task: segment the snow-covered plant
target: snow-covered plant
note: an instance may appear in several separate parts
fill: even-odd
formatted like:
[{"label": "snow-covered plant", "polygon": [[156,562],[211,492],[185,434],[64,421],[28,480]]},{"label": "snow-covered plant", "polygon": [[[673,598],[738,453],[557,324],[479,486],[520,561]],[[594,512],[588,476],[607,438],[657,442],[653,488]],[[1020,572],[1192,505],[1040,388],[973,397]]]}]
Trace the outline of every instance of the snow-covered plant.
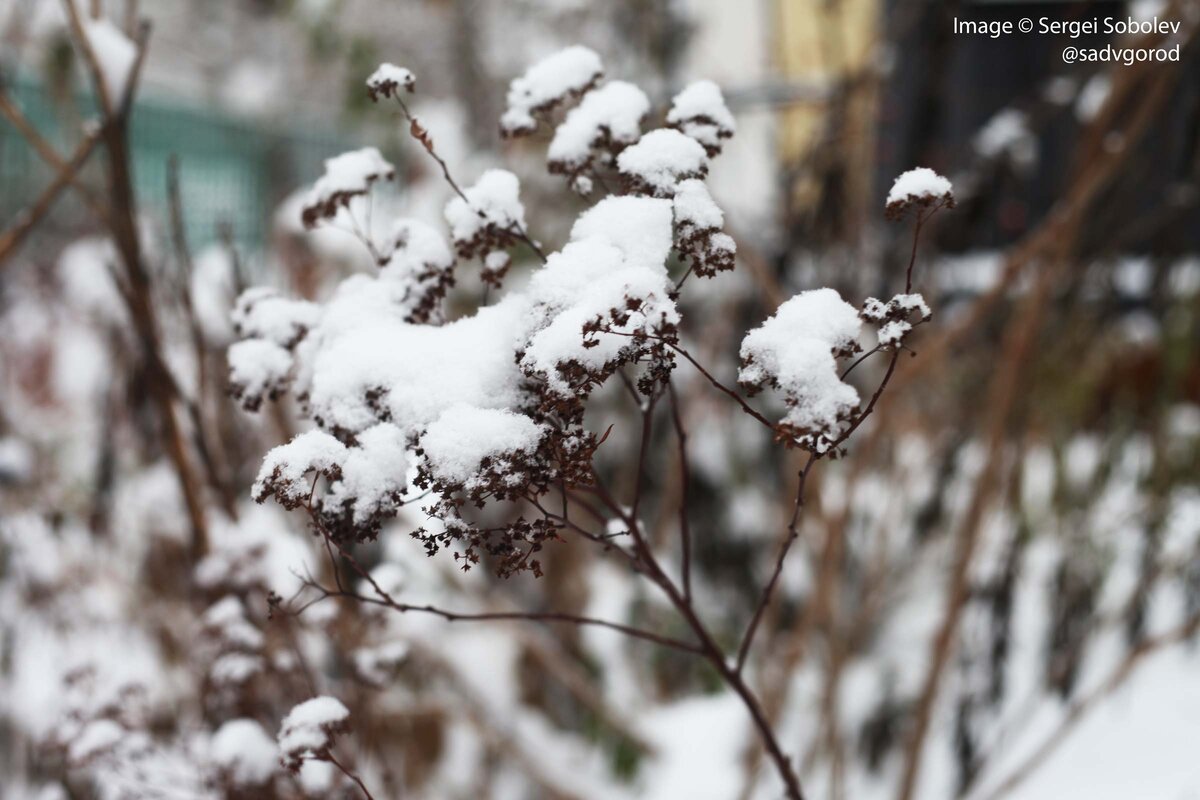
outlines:
[{"label": "snow-covered plant", "polygon": [[[373,238],[358,201],[396,173],[373,147],[331,158],[301,212],[305,226],[339,225],[355,233],[376,261],[376,272],[347,277],[322,304],[287,300],[260,288],[246,290],[234,321],[242,340],[230,349],[231,385],[247,409],[290,389],[315,427],[267,454],[253,489],[254,499],[305,509],[331,557],[353,566],[366,594],[309,583],[324,596],[345,594],[400,611],[414,610],[363,568],[352,552],[408,503],[419,503],[428,521],[411,532],[430,556],[449,550],[464,570],[483,564],[500,576],[544,572],[543,552],[573,539],[615,554],[662,591],[690,633],[691,642],[636,628],[624,632],[701,656],[741,696],[791,798],[801,796],[797,774],[741,673],[760,615],[772,596],[774,577],[766,586],[732,660],[693,607],[686,523],[681,564],[671,566],[649,535],[639,512],[654,424],[667,404],[683,437],[672,376],[683,360],[760,423],[784,446],[809,452],[799,487],[818,458],[836,456],[877,404],[911,328],[930,319],[929,309],[910,284],[888,304],[869,298],[861,311],[830,288],[805,291],[788,300],[741,342],[739,383],[751,394],[771,388],[787,410],[775,421],[699,362],[683,344],[689,323],[680,306],[687,277],[710,278],[734,267],[737,248],[703,179],[735,127],[715,83],[692,83],[657,112],[637,85],[605,80],[598,55],[575,46],[538,63],[512,83],[500,129],[511,137],[549,131],[548,171],[567,176],[571,189],[592,199],[559,247],[544,255],[513,173],[491,168],[465,189],[455,180],[428,130],[406,105],[416,85],[411,72],[385,63],[366,82],[372,100],[396,103],[415,141],[437,162],[454,194],[444,209],[449,245],[429,220],[399,219],[384,242]],[[624,469],[633,477],[632,497],[620,497],[610,481],[613,468],[598,465],[609,432],[591,423],[593,400],[609,383],[625,389],[635,401],[642,446]],[[887,201],[890,218],[914,208],[919,228],[935,211],[954,204],[950,184],[928,169],[901,175]],[[528,280],[455,316],[444,302],[464,263],[474,261],[481,282],[497,290],[513,264],[528,265]],[[326,738],[345,717],[327,727],[285,723],[280,742],[287,763],[327,749]],[[868,355],[891,353],[886,375],[866,404],[847,374]],[[876,345],[851,366],[843,363],[860,353],[863,323],[878,327]],[[559,619],[588,625],[608,623],[565,615]]]}]

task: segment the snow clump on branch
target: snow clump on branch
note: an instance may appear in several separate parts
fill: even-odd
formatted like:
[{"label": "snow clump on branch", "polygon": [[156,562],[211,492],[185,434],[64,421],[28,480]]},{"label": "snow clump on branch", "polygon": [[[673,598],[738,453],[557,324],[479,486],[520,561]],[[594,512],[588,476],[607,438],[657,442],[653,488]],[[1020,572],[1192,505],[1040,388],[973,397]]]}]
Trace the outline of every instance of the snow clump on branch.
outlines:
[{"label": "snow clump on branch", "polygon": [[691,83],[674,97],[666,119],[667,123],[698,142],[704,147],[709,157],[714,157],[722,151],[722,140],[731,138],[736,131],[736,123],[726,104],[720,88],[712,81],[702,80]]},{"label": "snow clump on branch", "polygon": [[537,129],[537,115],[543,115],[572,98],[579,97],[596,85],[603,75],[603,65],[598,55],[588,48],[576,45],[560,51],[535,63],[520,77],[511,82],[507,97],[507,108],[500,121],[501,132],[506,136],[515,136],[530,133]]},{"label": "snow clump on branch", "polygon": [[857,339],[862,325],[858,310],[843,301],[835,290],[828,288],[802,292],[782,304],[773,316],[745,336],[740,351],[742,362],[738,380],[752,395],[768,385],[781,391],[788,409],[780,424],[780,431],[792,442],[817,454],[827,453],[847,428],[860,401],[857,390],[840,379],[837,358],[853,355],[860,350]]},{"label": "snow clump on branch", "polygon": [[348,207],[352,198],[365,195],[376,181],[394,179],[395,173],[394,166],[384,159],[376,147],[366,147],[358,150],[347,152],[325,161],[325,171],[322,177],[314,184],[304,202],[302,213],[302,223],[310,230],[323,220],[332,220],[340,208]]},{"label": "snow clump on branch", "polygon": [[400,97],[400,89],[411,93],[415,91],[415,77],[410,70],[390,63],[383,63],[369,76],[366,82],[371,100],[376,101],[381,98]]},{"label": "snow clump on branch", "polygon": [[302,762],[309,759],[321,759],[327,755],[338,734],[348,731],[349,711],[339,700],[326,696],[318,696],[295,706],[283,721],[277,738],[283,765],[293,772],[299,769]]},{"label": "snow clump on branch", "polygon": [[888,219],[899,220],[910,208],[916,208],[920,212],[937,207],[953,208],[955,203],[951,181],[931,169],[920,167],[902,173],[895,181],[887,196],[886,205],[886,215]]}]

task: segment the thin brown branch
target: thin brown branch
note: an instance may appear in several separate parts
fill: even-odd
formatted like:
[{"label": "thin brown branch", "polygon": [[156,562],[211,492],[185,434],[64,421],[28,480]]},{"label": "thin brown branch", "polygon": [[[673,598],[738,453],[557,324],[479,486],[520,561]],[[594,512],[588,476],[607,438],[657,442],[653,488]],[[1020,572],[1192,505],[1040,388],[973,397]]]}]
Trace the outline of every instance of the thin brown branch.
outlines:
[{"label": "thin brown branch", "polygon": [[678,510],[681,542],[681,575],[684,597],[690,601],[692,596],[691,581],[691,557],[692,545],[688,511],[689,497],[690,473],[687,450],[687,435],[681,414],[679,398],[673,384],[668,381],[667,388],[669,395],[672,420],[677,439],[681,486]]},{"label": "thin brown branch", "polygon": [[331,752],[326,752],[325,758],[356,784],[368,800],[375,800],[373,796],[359,776],[350,770],[336,759]]},{"label": "thin brown branch", "polygon": [[[804,796],[794,765],[781,746],[773,727],[757,696],[729,660],[699,616],[692,602],[681,593],[656,559],[641,529],[636,513],[636,507],[627,511],[612,499],[597,474],[596,486],[606,504],[624,519],[637,546],[639,554],[647,568],[646,574],[664,593],[699,641],[703,656],[717,672],[725,684],[736,693],[750,715],[762,743],[775,766],[789,800],[803,800]],[[652,432],[651,417],[655,406],[652,401],[643,409],[642,450],[638,473],[640,478],[643,473],[644,455],[646,444]]]},{"label": "thin brown branch", "polygon": [[[27,118],[14,102],[6,90],[0,85],[0,112],[47,165],[60,174],[66,172],[70,173],[69,183],[94,215],[103,223],[107,224],[108,215],[103,203],[95,191],[80,180],[77,171],[68,170],[69,164]],[[102,138],[98,129],[85,132],[87,138]]]},{"label": "thin brown branch", "polygon": [[762,591],[754,613],[741,641],[736,660],[736,669],[739,674],[743,669],[760,622],[765,611],[768,606],[783,569],[784,564],[794,542],[798,537],[798,524],[804,504],[804,492],[807,478],[816,460],[816,454],[811,454],[798,476],[798,484],[793,505],[793,509],[786,536],[778,554],[771,577]]},{"label": "thin brown branch", "polygon": [[[394,97],[410,125],[410,134],[436,162],[441,169],[444,179],[454,192],[466,203],[468,208],[473,208],[472,204],[452,175],[446,162],[437,152],[427,130],[421,124],[416,117],[412,115],[398,92]],[[527,245],[544,264],[547,260],[544,252],[535,240],[531,238],[523,227],[514,221],[509,229],[511,233]],[[485,218],[485,214],[476,208],[476,212],[481,218]]]},{"label": "thin brown branch", "polygon": [[911,800],[915,792],[926,738],[945,668],[953,651],[958,624],[969,597],[969,576],[985,510],[1001,474],[1002,459],[1001,454],[1009,418],[1016,400],[1027,357],[1042,319],[1048,294],[1057,269],[1047,268],[1026,300],[1021,316],[1006,338],[999,363],[985,396],[993,398],[986,410],[988,453],[984,468],[978,477],[956,541],[956,549],[941,623],[932,642],[929,663],[913,713],[913,726],[905,749],[902,778],[898,794],[899,800]]},{"label": "thin brown branch", "polygon": [[99,140],[99,131],[93,131],[80,142],[69,161],[63,164],[52,181],[26,210],[22,211],[13,225],[0,236],[0,265],[4,262],[19,246],[50,210],[58,197],[67,186],[73,183],[78,172],[86,162]]},{"label": "thin brown branch", "polygon": [[518,620],[561,623],[601,627],[620,632],[628,636],[686,652],[701,654],[702,650],[696,645],[642,629],[615,622],[561,612],[529,612],[525,611],[472,613],[451,611],[428,604],[412,604],[399,602],[390,595],[358,561],[355,557],[333,539],[324,527],[310,504],[308,510],[314,525],[327,544],[332,547],[371,588],[377,599],[358,594],[349,590],[329,591],[317,585],[313,586],[328,596],[341,596],[363,602],[384,606],[401,613],[417,612],[435,615],[451,622],[514,621]]}]

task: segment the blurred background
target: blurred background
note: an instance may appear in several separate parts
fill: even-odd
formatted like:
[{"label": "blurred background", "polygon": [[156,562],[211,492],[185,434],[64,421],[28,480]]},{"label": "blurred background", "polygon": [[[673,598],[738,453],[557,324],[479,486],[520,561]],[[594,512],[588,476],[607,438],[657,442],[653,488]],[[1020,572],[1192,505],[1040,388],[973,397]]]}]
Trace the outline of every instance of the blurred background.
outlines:
[{"label": "blurred background", "polygon": [[[370,143],[397,166],[398,180],[375,198],[376,222],[409,215],[439,225],[450,192],[397,113],[370,104],[362,81],[385,60],[417,74],[416,112],[462,183],[499,164],[520,175],[527,215],[547,249],[557,249],[584,204],[544,169],[546,136],[504,141],[496,130],[508,83],[536,59],[575,42],[599,52],[609,77],[638,83],[661,115],[678,89],[700,77],[718,82],[739,126],[707,180],[739,248],[737,269],[697,285],[681,300],[689,349],[732,383],[740,338],[796,291],[831,285],[852,303],[900,291],[912,227],[883,220],[884,196],[899,172],[926,165],[952,179],[958,204],[927,227],[915,282],[933,309],[875,415],[839,458],[814,473],[799,543],[763,624],[752,676],[812,798],[1200,798],[1200,653],[1200,54],[1200,1],[1070,2],[875,0],[397,0],[106,0],[97,6],[132,37],[141,16],[152,24],[127,136],[132,219],[175,399],[163,401],[159,366],[143,356],[116,267],[111,178],[95,155],[41,208],[98,109],[60,2],[0,0],[0,747],[0,798],[356,796],[331,772],[239,782],[222,765],[216,735],[230,718],[256,719],[272,738],[283,713],[315,691],[340,697],[355,719],[347,751],[378,798],[767,798],[781,795],[740,707],[699,664],[604,632],[383,617],[328,601],[295,618],[267,618],[266,591],[289,597],[302,569],[323,567],[304,520],[248,500],[263,452],[305,427],[291,399],[248,414],[226,397],[224,350],[234,338],[228,312],[242,287],[267,283],[293,296],[322,300],[344,276],[374,267],[360,242],[340,231],[303,229],[299,200],[329,157]],[[786,529],[797,460],[682,364],[675,374],[687,402],[691,515],[702,614],[733,643],[748,619]],[[426,557],[407,533],[422,522],[414,515],[361,551],[366,563],[403,565],[411,598],[465,609],[554,608],[667,628],[676,624],[653,591],[572,543],[548,550],[546,577],[503,580]],[[1165,19],[1179,31],[1132,36],[955,34],[955,23],[1022,20]],[[676,536],[678,454],[664,429],[646,514],[659,541]],[[1063,47],[1179,47],[1178,62],[1064,64]],[[96,719],[142,734],[135,756],[79,743]],[[256,635],[232,644],[209,610],[232,595]],[[600,457],[614,470],[636,445],[635,431],[617,424]],[[176,474],[180,448],[193,463],[204,507],[190,505]],[[481,287],[469,269],[449,299],[461,314],[471,310]],[[200,516],[208,529],[204,553],[190,540]],[[621,413],[617,394],[598,399],[614,419]],[[861,387],[880,380],[868,364]]]}]

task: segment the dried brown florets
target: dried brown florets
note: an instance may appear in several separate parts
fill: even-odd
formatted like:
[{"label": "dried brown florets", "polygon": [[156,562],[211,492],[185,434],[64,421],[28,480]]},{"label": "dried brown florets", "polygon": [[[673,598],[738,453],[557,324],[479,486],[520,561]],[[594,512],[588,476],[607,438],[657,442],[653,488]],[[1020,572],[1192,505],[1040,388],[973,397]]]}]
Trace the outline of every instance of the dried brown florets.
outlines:
[{"label": "dried brown florets", "polygon": [[531,572],[536,578],[543,575],[541,562],[536,556],[548,541],[561,540],[558,534],[559,526],[545,517],[527,520],[523,517],[501,526],[486,528],[468,523],[447,509],[438,512],[444,523],[444,530],[436,534],[422,529],[413,532],[412,536],[422,542],[428,555],[432,557],[442,549],[463,548],[453,550],[453,556],[464,571],[480,563],[485,556],[494,560],[493,570],[497,576],[507,578],[522,572]]},{"label": "dried brown florets", "polygon": [[910,209],[916,209],[919,215],[930,213],[945,208],[955,208],[955,201],[952,185],[949,180],[928,168],[915,168],[900,175],[893,184],[886,201],[885,216],[888,220],[898,221],[904,217]]},{"label": "dried brown florets", "polygon": [[375,102],[382,98],[399,98],[401,90],[410,93],[415,92],[415,78],[411,70],[388,63],[384,63],[379,66],[366,82],[370,98]]},{"label": "dried brown florets", "polygon": [[568,391],[554,390],[544,384],[544,376],[529,364],[522,365],[527,377],[543,389],[538,393],[539,407],[544,414],[571,415],[579,413],[590,394],[624,366],[642,364],[646,367],[637,380],[639,389],[647,395],[666,380],[674,366],[674,352],[669,345],[677,342],[678,327],[666,310],[658,311],[654,320],[648,319],[631,331],[625,333],[633,316],[648,313],[647,303],[642,298],[626,297],[624,306],[612,308],[584,324],[581,331],[583,348],[594,349],[600,345],[600,337],[621,336],[625,344],[601,364],[585,364],[576,359],[566,359],[553,365],[557,382],[568,387]]},{"label": "dried brown florets", "polygon": [[[484,525],[463,517],[468,508],[483,508],[490,502],[536,502],[554,487],[570,488],[591,483],[591,461],[601,440],[581,427],[582,411],[573,416],[544,416],[536,423],[526,416],[521,424],[507,412],[484,409],[461,413],[478,414],[480,423],[492,416],[507,418],[519,428],[527,425],[532,438],[525,445],[488,453],[474,463],[475,457],[464,459],[453,442],[427,432],[417,450],[422,457],[414,484],[439,496],[426,510],[430,517],[441,522],[441,529],[433,532],[423,527],[411,535],[422,542],[429,556],[449,548],[464,571],[476,565],[486,556],[497,575],[505,578],[523,570],[541,575],[541,563],[534,557],[548,540],[558,539],[559,524],[545,517],[529,521],[523,517],[501,525]],[[469,428],[460,419],[448,424],[448,430],[459,428],[469,451],[479,444]]]},{"label": "dried brown florets", "polygon": [[301,213],[302,222],[305,228],[312,229],[322,222],[334,219],[341,208],[348,208],[352,198],[366,195],[376,181],[391,180],[395,175],[394,167],[384,159],[377,148],[367,147],[359,150],[347,152],[325,161],[325,172],[314,184],[304,202]]},{"label": "dried brown florets", "polygon": [[859,316],[865,321],[878,325],[877,337],[880,348],[891,349],[901,347],[907,334],[916,326],[932,318],[932,313],[921,294],[897,294],[886,304],[874,297],[866,299]]},{"label": "dried brown florets", "polygon": [[735,265],[736,245],[732,237],[722,231],[724,214],[713,200],[703,181],[692,179],[680,182],[676,188],[673,200],[673,209],[676,249],[682,258],[691,262],[691,270],[701,277],[712,277],[718,272],[732,269]]},{"label": "dried brown florets", "polygon": [[507,108],[500,121],[501,134],[506,137],[515,137],[535,132],[539,118],[543,118],[559,106],[583,95],[598,85],[603,76],[603,66],[598,55],[584,46],[571,46],[534,64],[520,77],[511,82],[507,96]]},{"label": "dried brown florets", "polygon": [[278,736],[278,743],[281,756],[281,764],[290,771],[297,772],[305,760],[328,760],[329,752],[338,736],[349,731],[349,711],[342,703],[331,697],[322,696],[313,698],[293,708],[283,721]]},{"label": "dried brown florets", "polygon": [[456,264],[454,254],[439,233],[423,223],[408,219],[397,221],[388,244],[389,248],[381,258],[381,277],[399,282],[405,289],[401,304],[406,308],[405,321],[416,324],[439,323],[443,321],[443,302],[448,292],[456,283],[454,272]]},{"label": "dried brown florets", "polygon": [[347,457],[347,447],[329,434],[317,429],[300,434],[287,443],[274,448],[267,453],[251,492],[253,499],[260,504],[272,495],[288,510],[308,503],[315,480],[307,477],[310,473],[336,481],[342,477],[341,465]]},{"label": "dried brown florets", "polygon": [[722,141],[731,138],[736,130],[735,120],[726,105],[720,88],[714,82],[701,80],[691,84],[673,98],[667,121],[669,126],[678,130],[701,144],[710,158],[720,154],[722,147]]}]

